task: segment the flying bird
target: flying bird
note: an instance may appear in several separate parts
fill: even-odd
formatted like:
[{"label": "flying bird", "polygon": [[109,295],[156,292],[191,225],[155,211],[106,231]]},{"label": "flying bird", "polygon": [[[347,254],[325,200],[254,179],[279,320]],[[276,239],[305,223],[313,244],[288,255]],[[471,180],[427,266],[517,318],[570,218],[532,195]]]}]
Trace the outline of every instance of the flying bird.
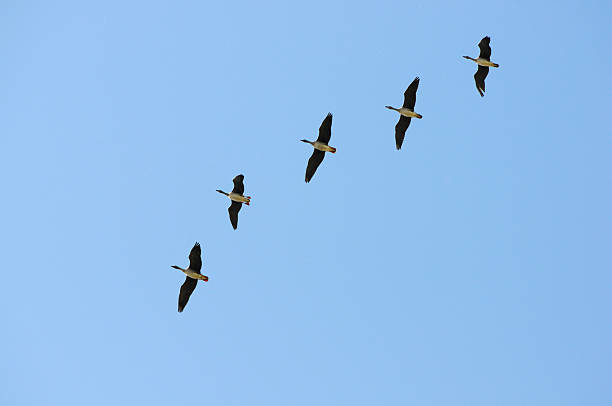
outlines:
[{"label": "flying bird", "polygon": [[178,302],[178,312],[182,312],[187,304],[190,297],[196,287],[198,280],[208,282],[208,277],[200,273],[202,265],[200,244],[196,242],[189,255],[189,259],[190,263],[188,268],[184,269],[175,265],[170,267],[180,270],[186,274],[187,276],[185,281],[181,287]]},{"label": "flying bird", "polygon": [[305,178],[306,183],[310,182],[317,169],[323,160],[326,152],[335,153],[337,149],[328,145],[331,137],[332,114],[328,112],[319,129],[319,136],[315,142],[304,139],[300,141],[311,144],[314,148],[314,150],[308,162]]},{"label": "flying bird", "polygon": [[474,76],[476,87],[480,95],[484,98],[485,86],[485,80],[487,76],[489,71],[489,67],[493,67],[497,68],[499,65],[490,61],[491,52],[490,43],[490,37],[486,36],[480,41],[478,45],[480,49],[480,53],[479,57],[475,59],[471,57],[467,56],[462,56],[465,58],[473,61],[477,63],[478,67],[477,71]]},{"label": "flying bird", "polygon": [[241,208],[243,203],[250,205],[251,196],[243,196],[244,190],[244,175],[240,174],[233,179],[234,187],[231,193],[227,193],[221,190],[215,190],[218,192],[228,197],[232,202],[228,209],[230,221],[234,229],[237,229],[238,223],[238,214]]},{"label": "flying bird", "polygon": [[400,113],[400,117],[395,127],[395,132],[396,146],[397,150],[400,150],[405,136],[405,133],[410,124],[412,117],[422,119],[422,115],[414,112],[414,109],[416,101],[416,94],[420,80],[417,76],[404,92],[404,102],[402,107],[398,109],[391,106],[384,106],[390,110],[394,110]]}]

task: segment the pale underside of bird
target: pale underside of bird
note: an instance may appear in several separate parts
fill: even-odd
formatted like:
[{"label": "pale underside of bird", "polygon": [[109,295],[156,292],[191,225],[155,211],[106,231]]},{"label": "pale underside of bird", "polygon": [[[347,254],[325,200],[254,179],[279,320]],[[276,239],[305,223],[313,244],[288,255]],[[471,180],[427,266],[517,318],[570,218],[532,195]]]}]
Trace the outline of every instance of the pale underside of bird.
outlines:
[{"label": "pale underside of bird", "polygon": [[241,174],[236,176],[233,180],[234,186],[232,192],[228,193],[221,190],[216,191],[227,196],[231,200],[231,204],[228,209],[230,221],[234,230],[237,229],[238,223],[238,215],[243,203],[250,206],[251,196],[244,196],[244,185],[243,181],[245,176]]},{"label": "pale underside of bird", "polygon": [[182,286],[181,285],[178,301],[178,312],[182,312],[187,304],[190,297],[196,287],[198,280],[208,282],[208,277],[200,273],[202,265],[200,244],[196,242],[189,255],[189,265],[187,270],[175,265],[170,267],[180,270],[187,275],[186,279]]},{"label": "pale underside of bird", "polygon": [[465,58],[474,61],[478,66],[477,72],[474,74],[474,78],[477,89],[482,98],[484,97],[485,89],[485,80],[489,72],[489,67],[493,67],[497,68],[499,65],[490,61],[491,52],[490,43],[490,37],[486,36],[480,41],[478,45],[480,49],[480,53],[478,58],[474,58],[467,56],[462,56]]},{"label": "pale underside of bird", "polygon": [[331,137],[332,114],[328,112],[319,129],[319,134],[316,141],[302,140],[301,141],[312,145],[314,149],[312,154],[308,162],[305,177],[305,181],[307,184],[311,180],[320,164],[323,160],[326,152],[335,153],[337,149],[328,145]]},{"label": "pale underside of bird", "polygon": [[416,94],[420,80],[417,76],[404,92],[404,102],[401,108],[397,108],[390,106],[384,106],[389,109],[397,111],[400,115],[398,122],[395,127],[395,132],[396,146],[397,150],[400,150],[405,137],[405,133],[409,126],[412,118],[422,119],[422,115],[415,112],[414,111],[416,100]]}]

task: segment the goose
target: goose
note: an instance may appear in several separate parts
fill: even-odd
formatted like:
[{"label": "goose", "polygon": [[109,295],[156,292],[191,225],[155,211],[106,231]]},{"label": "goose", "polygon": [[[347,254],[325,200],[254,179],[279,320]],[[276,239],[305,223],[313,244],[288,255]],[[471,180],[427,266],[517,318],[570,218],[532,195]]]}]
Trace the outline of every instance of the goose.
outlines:
[{"label": "goose", "polygon": [[395,108],[391,106],[384,106],[388,109],[396,111],[400,113],[400,117],[395,127],[395,132],[396,146],[397,150],[400,150],[405,136],[405,133],[410,124],[412,117],[422,119],[422,115],[414,112],[414,108],[416,101],[416,94],[420,80],[417,76],[404,92],[404,102],[401,108]]},{"label": "goose", "polygon": [[250,205],[251,196],[243,196],[244,190],[244,186],[243,182],[244,178],[244,175],[240,174],[233,179],[234,187],[231,193],[227,193],[221,190],[215,190],[218,192],[228,197],[232,202],[228,209],[230,221],[235,231],[237,229],[238,221],[238,213],[242,207],[242,203],[245,203],[246,205]]},{"label": "goose", "polygon": [[182,286],[181,285],[178,301],[178,312],[182,312],[187,304],[188,300],[195,289],[199,279],[207,283],[208,277],[200,273],[202,265],[200,244],[196,242],[189,255],[189,259],[190,263],[187,270],[175,265],[171,266],[172,268],[180,270],[187,275],[186,279]]},{"label": "goose", "polygon": [[480,49],[480,54],[478,58],[474,58],[467,56],[462,56],[465,58],[473,61],[478,64],[478,68],[474,76],[476,87],[481,97],[484,97],[485,87],[485,80],[487,76],[489,71],[489,67],[493,67],[497,68],[499,65],[490,61],[491,52],[490,43],[490,36],[485,36],[479,43],[478,45]]},{"label": "goose", "polygon": [[319,135],[316,141],[311,141],[304,139],[300,141],[313,145],[314,150],[308,162],[305,178],[306,183],[310,182],[317,169],[323,160],[326,152],[336,153],[336,148],[329,146],[328,144],[331,137],[332,114],[328,112],[319,129]]}]

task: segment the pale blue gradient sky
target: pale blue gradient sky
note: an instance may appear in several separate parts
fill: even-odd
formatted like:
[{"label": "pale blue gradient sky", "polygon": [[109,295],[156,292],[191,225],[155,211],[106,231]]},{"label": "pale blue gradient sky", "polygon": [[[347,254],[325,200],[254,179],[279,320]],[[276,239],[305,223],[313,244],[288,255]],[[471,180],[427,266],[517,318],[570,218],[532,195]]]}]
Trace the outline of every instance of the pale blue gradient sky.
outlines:
[{"label": "pale blue gradient sky", "polygon": [[[333,2],[5,1],[0,2],[0,170],[2,174],[2,282],[0,286],[0,404],[5,405],[203,404],[208,405],[556,405],[610,405],[612,401],[612,174],[610,2]],[[183,314],[176,312],[178,291],[184,277],[169,265],[186,265],[188,251],[196,240],[202,244],[207,285],[200,283]],[[417,74],[421,79],[416,108],[425,117],[410,126],[402,152],[394,149],[395,114],[383,106],[401,104],[404,90]],[[327,111],[334,112],[332,143],[339,153],[326,157],[310,185],[302,180],[311,148],[297,140],[314,137]],[[502,66],[488,75],[486,97],[480,98],[472,81],[476,66],[460,56],[478,54],[477,42],[485,35],[492,36],[492,59]],[[227,200],[213,190],[231,188],[232,177],[244,172],[246,189],[254,203],[241,211],[238,232],[232,230],[227,217]]]}]

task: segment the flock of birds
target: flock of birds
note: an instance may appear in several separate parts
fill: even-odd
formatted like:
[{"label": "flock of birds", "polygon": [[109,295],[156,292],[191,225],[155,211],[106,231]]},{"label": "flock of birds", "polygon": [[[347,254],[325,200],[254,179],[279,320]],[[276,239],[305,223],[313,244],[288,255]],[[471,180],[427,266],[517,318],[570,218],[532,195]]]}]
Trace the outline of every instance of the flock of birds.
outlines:
[{"label": "flock of birds", "polygon": [[[189,254],[189,266],[185,269],[175,265],[171,267],[186,273],[186,279],[180,289],[178,301],[178,311],[182,313],[199,280],[208,281],[208,277],[201,274],[202,261],[200,244],[196,242]],[[335,153],[337,149],[328,145],[331,138],[332,114],[328,113],[320,126],[318,138],[314,141],[304,139],[300,141],[310,144],[314,149],[306,167],[305,182],[309,183],[324,158],[326,152]],[[401,115],[395,127],[396,148],[400,151],[407,130],[413,118],[421,119],[422,115],[415,112],[416,96],[420,78],[416,77],[404,93],[404,102],[401,108],[386,106],[386,108],[396,111]],[[491,52],[490,43],[490,37],[486,36],[479,43],[480,53],[478,58],[463,56],[464,58],[474,61],[478,66],[477,71],[474,75],[476,87],[480,95],[484,97],[485,87],[485,80],[489,71],[489,67],[499,67],[499,65],[490,61]],[[231,203],[228,209],[230,222],[234,230],[238,227],[238,214],[243,204],[250,205],[251,196],[244,196],[244,175],[240,174],[233,179],[234,186],[231,192],[227,193],[221,190],[216,190],[230,199]]]}]

